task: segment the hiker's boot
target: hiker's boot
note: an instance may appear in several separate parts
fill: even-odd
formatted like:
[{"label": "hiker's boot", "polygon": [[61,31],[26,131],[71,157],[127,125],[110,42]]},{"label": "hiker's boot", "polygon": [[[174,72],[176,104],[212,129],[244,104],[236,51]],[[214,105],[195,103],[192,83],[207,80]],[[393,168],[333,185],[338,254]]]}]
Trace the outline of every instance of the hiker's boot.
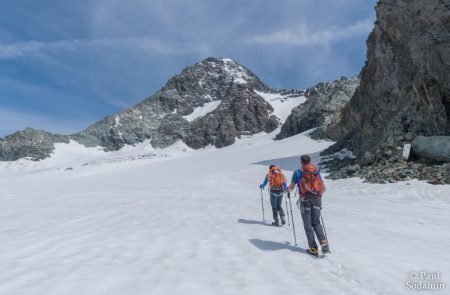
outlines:
[{"label": "hiker's boot", "polygon": [[272,223],[273,226],[278,226],[276,227],[280,226],[279,221],[277,220],[273,222]]},{"label": "hiker's boot", "polygon": [[330,252],[327,240],[323,240],[319,242],[321,243],[320,244],[322,248],[322,253],[325,254],[330,253]]},{"label": "hiker's boot", "polygon": [[306,250],[306,253],[316,257],[318,257],[319,253],[318,254],[318,249],[313,247],[311,248]]},{"label": "hiker's boot", "polygon": [[285,218],[281,219],[281,224],[284,225],[286,224],[286,220],[284,219]]}]

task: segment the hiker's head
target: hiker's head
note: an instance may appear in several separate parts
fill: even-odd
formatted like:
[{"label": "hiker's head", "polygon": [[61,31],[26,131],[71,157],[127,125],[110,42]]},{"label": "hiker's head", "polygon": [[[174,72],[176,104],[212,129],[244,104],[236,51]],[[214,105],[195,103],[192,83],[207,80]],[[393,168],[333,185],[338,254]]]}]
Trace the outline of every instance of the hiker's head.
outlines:
[{"label": "hiker's head", "polygon": [[272,170],[273,166],[274,167],[276,166],[272,164],[272,165],[269,166],[269,170]]},{"label": "hiker's head", "polygon": [[310,156],[308,155],[302,155],[300,158],[301,164],[304,165],[310,164],[311,160]]}]

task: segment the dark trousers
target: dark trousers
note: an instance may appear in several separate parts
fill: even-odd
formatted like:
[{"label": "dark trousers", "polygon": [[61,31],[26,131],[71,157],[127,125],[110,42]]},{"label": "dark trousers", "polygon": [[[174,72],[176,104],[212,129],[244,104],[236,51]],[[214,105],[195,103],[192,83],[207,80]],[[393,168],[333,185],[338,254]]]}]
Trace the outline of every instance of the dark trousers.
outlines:
[{"label": "dark trousers", "polygon": [[282,208],[283,192],[284,191],[275,191],[271,190],[270,193],[270,198],[273,215],[273,217],[276,223],[280,223],[279,222],[278,214],[282,220],[286,219],[285,218],[285,214]]},{"label": "dark trousers", "polygon": [[314,232],[315,233],[319,241],[326,240],[324,233],[323,228],[320,222],[321,207],[322,201],[320,197],[311,197],[301,202],[301,206],[300,207],[302,219],[303,219],[304,227],[308,242],[310,248],[318,248],[315,240]]}]

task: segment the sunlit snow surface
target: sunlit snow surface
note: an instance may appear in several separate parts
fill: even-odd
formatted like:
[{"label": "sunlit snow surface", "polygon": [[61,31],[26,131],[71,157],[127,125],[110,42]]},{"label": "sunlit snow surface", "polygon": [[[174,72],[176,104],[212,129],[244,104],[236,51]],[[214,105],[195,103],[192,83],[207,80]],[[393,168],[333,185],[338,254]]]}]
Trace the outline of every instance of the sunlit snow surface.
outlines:
[{"label": "sunlit snow surface", "polygon": [[225,66],[225,70],[233,79],[233,83],[242,84],[247,84],[247,81],[249,78],[243,67],[237,64],[232,60],[224,57],[223,61]]},{"label": "sunlit snow surface", "polygon": [[211,112],[212,112],[220,105],[221,101],[220,100],[216,100],[214,101],[208,102],[201,106],[193,109],[195,110],[190,114],[186,116],[184,116],[185,119],[190,122],[193,121],[198,118],[202,117]]},{"label": "sunlit snow surface", "polygon": [[292,109],[306,101],[306,97],[304,96],[289,97],[289,96],[276,93],[270,93],[262,92],[254,89],[254,92],[266,100],[274,109],[273,113],[276,117],[280,119],[281,123],[284,123],[289,115],[291,114]]},{"label": "sunlit snow surface", "polygon": [[[107,153],[97,148],[85,148],[75,143],[58,145],[52,158],[39,162],[22,161],[0,164],[0,294],[53,294],[57,295],[104,294],[356,294],[414,294],[405,288],[409,273],[415,271],[440,272],[442,281],[450,283],[450,234],[450,186],[434,186],[415,181],[381,185],[365,184],[359,179],[328,181],[323,213],[332,254],[321,260],[310,258],[303,251],[307,246],[298,209],[293,207],[298,246],[293,245],[292,227],[277,228],[270,226],[271,216],[268,194],[264,191],[265,223],[262,218],[259,184],[263,179],[268,163],[282,165],[289,179],[297,164],[299,154],[309,153],[317,160],[318,152],[332,143],[324,141],[316,142],[302,134],[280,141],[271,141],[276,133],[241,139],[234,145],[221,149],[209,148],[194,151],[179,143],[165,150],[152,149],[147,142],[135,147],[127,147],[118,152]],[[432,294],[447,294],[435,290]]]}]

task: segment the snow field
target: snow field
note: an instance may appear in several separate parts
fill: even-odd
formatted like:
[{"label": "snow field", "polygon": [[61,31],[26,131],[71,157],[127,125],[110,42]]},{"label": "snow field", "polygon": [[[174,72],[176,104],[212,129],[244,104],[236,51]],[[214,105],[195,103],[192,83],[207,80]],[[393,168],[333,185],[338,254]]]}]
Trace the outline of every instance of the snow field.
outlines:
[{"label": "snow field", "polygon": [[[76,161],[63,152],[57,152],[51,165],[44,161],[22,170],[13,168],[13,164],[1,167],[0,190],[0,294],[280,294],[411,294],[405,287],[409,271],[441,271],[443,281],[448,283],[450,274],[448,247],[450,239],[450,199],[450,186],[433,186],[417,181],[384,185],[365,184],[358,179],[326,181],[328,188],[324,200],[323,214],[332,253],[323,259],[313,259],[302,251],[307,247],[300,215],[292,200],[299,247],[293,245],[292,229],[287,226],[276,228],[268,225],[272,222],[268,194],[264,193],[266,222],[262,222],[259,186],[268,167],[257,162],[280,164],[285,170],[292,170],[299,155],[305,153],[315,154],[332,143],[324,141],[315,142],[303,134],[281,141],[272,142],[271,135],[260,134],[253,138],[241,139],[235,145],[218,150],[211,148],[199,151],[186,150],[179,145],[167,151],[130,148],[120,154],[108,154],[109,159],[130,158],[133,154],[153,152],[157,154],[165,153],[168,157],[128,161],[102,162],[98,165],[74,165]],[[81,153],[76,160],[85,160],[86,154]],[[64,170],[69,164],[74,168],[69,171]],[[435,290],[432,294],[445,294]],[[293,175],[286,171],[288,179]]]},{"label": "snow field", "polygon": [[292,109],[305,102],[307,97],[303,96],[290,97],[285,95],[281,95],[276,93],[267,93],[256,90],[253,91],[260,96],[270,104],[274,109],[273,115],[274,115],[281,120],[279,121],[283,124],[291,113]]},{"label": "snow field", "polygon": [[200,107],[194,108],[194,111],[190,114],[184,117],[187,121],[191,122],[198,118],[202,117],[211,112],[215,110],[219,106],[221,102],[220,100],[215,100],[217,101],[213,101],[205,103],[204,105]]}]

